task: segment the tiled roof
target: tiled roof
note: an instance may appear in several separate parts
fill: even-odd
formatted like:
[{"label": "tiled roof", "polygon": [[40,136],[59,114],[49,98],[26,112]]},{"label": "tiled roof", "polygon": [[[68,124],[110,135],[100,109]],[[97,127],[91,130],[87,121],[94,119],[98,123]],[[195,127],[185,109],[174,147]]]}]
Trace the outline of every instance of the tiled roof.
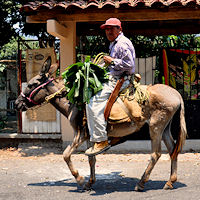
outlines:
[{"label": "tiled roof", "polygon": [[64,9],[64,10],[72,8],[70,7],[75,7],[79,8],[84,9],[91,7],[103,8],[107,6],[110,6],[116,8],[121,8],[119,7],[126,5],[124,6],[137,7],[138,5],[142,5],[146,7],[152,7],[152,6],[157,4],[165,6],[169,6],[173,5],[182,6],[196,5],[200,5],[200,0],[117,0],[119,1],[111,0],[86,0],[58,1],[51,0],[47,1],[33,1],[28,3],[23,6],[22,5],[21,11],[29,12],[43,10],[49,10]]}]

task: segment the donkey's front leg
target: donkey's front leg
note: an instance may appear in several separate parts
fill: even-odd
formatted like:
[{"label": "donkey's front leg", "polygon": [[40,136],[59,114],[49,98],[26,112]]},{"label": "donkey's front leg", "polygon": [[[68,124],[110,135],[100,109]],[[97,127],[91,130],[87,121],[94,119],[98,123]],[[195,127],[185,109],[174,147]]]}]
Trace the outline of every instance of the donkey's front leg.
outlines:
[{"label": "donkey's front leg", "polygon": [[78,147],[79,146],[87,139],[84,137],[80,137],[80,131],[75,137],[72,144],[68,146],[65,150],[63,154],[64,159],[68,166],[71,172],[71,173],[75,178],[78,184],[81,186],[84,184],[84,177],[80,176],[78,170],[75,169],[72,163],[71,159],[71,155]]},{"label": "donkey's front leg", "polygon": [[141,179],[137,185],[135,186],[135,190],[138,191],[142,191],[144,190],[144,186],[145,184],[149,179],[151,172],[152,171],[154,167],[161,155],[161,138],[159,135],[157,138],[153,138],[151,142],[152,144],[152,152],[150,161]]}]

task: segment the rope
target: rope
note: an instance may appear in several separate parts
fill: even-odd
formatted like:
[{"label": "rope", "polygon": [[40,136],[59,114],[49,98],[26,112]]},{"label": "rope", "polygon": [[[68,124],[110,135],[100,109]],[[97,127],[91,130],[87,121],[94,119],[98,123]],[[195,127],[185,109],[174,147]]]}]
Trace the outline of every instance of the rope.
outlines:
[{"label": "rope", "polygon": [[[106,53],[101,52],[101,53],[98,54],[95,58],[93,62],[93,64],[98,65],[102,62],[101,61],[106,54]],[[107,64],[105,63],[103,67],[103,68],[107,68],[109,64]]]},{"label": "rope", "polygon": [[61,89],[54,93],[46,97],[45,98],[45,102],[48,103],[49,103],[49,101],[55,97],[57,95],[61,94],[62,90],[66,88],[65,87],[64,85]]},{"label": "rope", "polygon": [[141,104],[146,101],[148,101],[149,97],[149,94],[147,90],[146,89],[142,89],[140,86],[140,83],[134,83],[135,90],[134,97],[139,104]]},{"label": "rope", "polygon": [[129,101],[135,100],[134,99],[140,104],[141,104],[146,101],[148,101],[149,97],[149,94],[147,90],[146,89],[142,89],[140,86],[140,77],[139,79],[137,74],[136,74],[132,83],[132,86],[125,89],[119,94],[122,100],[124,101],[126,97]]},{"label": "rope", "polygon": [[130,94],[133,94],[133,87],[129,87],[127,88],[126,88],[120,92],[119,96],[121,97],[122,101],[124,101],[126,97],[129,101],[135,99],[133,98],[131,99],[130,95],[131,96]]},{"label": "rope", "polygon": [[105,53],[102,52],[98,54],[95,58],[93,62],[93,64],[94,64],[98,65],[100,60],[104,57]]}]

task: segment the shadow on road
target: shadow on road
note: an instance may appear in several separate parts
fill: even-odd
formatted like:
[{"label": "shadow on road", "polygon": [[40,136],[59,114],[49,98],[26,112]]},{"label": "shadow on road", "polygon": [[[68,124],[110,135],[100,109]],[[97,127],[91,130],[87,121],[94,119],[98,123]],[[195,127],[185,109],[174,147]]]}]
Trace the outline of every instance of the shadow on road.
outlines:
[{"label": "shadow on road", "polygon": [[[121,176],[121,172],[111,172],[113,173],[105,174],[97,174],[96,176],[97,180],[95,184],[94,184],[90,193],[91,196],[97,196],[111,193],[116,192],[129,192],[134,191],[135,185],[140,181],[138,180],[140,179]],[[46,187],[51,186],[49,187],[56,186],[64,186],[69,187],[69,188],[68,192],[79,193],[86,192],[79,186],[78,186],[76,182],[72,179],[63,179],[65,180],[56,181],[52,181],[37,183],[31,183],[27,185],[30,186],[44,186]],[[151,181],[151,180],[146,183],[144,192],[150,190],[159,190],[163,189],[164,185],[165,185],[166,181]],[[174,185],[174,189],[183,188],[181,187],[186,187],[186,185],[180,182],[176,182]],[[86,181],[88,181],[89,177],[86,177]]]},{"label": "shadow on road", "polygon": [[38,187],[44,186],[46,187],[51,186],[49,187],[56,186],[64,186],[73,187],[77,187],[77,183],[76,182],[72,182],[71,183],[72,179],[63,179],[65,180],[55,181],[48,181],[37,183],[31,183],[27,185],[30,186],[40,186]]}]

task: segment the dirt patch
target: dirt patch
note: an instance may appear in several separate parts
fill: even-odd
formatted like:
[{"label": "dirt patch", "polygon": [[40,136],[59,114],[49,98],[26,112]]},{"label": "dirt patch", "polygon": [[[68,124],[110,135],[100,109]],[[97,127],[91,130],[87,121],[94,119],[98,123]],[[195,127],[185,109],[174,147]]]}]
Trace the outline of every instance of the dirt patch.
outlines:
[{"label": "dirt patch", "polygon": [[57,156],[62,156],[62,150],[59,148],[53,148],[49,147],[49,148],[43,146],[25,145],[19,145],[19,147],[18,148],[12,147],[0,149],[0,160],[5,159],[17,159],[28,158],[49,157],[59,155]]}]

